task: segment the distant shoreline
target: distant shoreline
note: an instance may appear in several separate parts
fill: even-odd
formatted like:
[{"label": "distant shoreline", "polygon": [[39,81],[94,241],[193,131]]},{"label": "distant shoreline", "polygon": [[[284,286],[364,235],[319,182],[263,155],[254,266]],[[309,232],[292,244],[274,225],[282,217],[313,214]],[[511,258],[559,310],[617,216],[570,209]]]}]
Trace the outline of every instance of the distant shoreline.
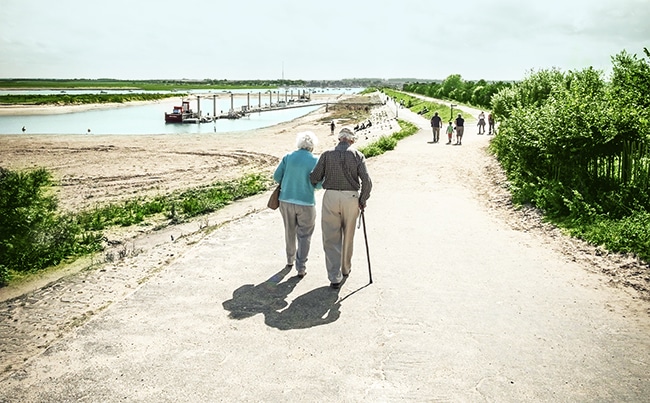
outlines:
[{"label": "distant shoreline", "polygon": [[[0,104],[0,116],[49,115],[62,114],[87,111],[92,110],[104,110],[130,106],[134,106],[159,103],[168,102],[179,99],[176,96],[163,99],[143,101],[129,101],[121,103],[94,103],[71,105],[57,105],[53,104],[45,105],[28,105],[14,104],[10,105],[4,104]],[[316,100],[325,101],[329,100],[333,102],[340,98],[341,94],[311,94],[312,100]],[[194,94],[194,96],[199,95],[206,98],[214,96],[221,98],[226,97],[228,94]]]},{"label": "distant shoreline", "polygon": [[0,105],[0,116],[13,116],[36,115],[43,115],[62,114],[87,111],[92,110],[101,110],[140,105],[158,103],[164,100],[155,100],[153,101],[133,101],[121,103],[97,103],[74,105]]}]

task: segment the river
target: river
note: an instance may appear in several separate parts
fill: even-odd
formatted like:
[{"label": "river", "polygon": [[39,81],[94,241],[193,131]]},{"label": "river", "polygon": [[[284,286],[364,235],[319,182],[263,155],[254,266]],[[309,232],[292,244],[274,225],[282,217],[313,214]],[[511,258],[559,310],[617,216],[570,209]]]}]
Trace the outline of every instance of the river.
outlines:
[{"label": "river", "polygon": [[[180,124],[164,123],[164,112],[170,112],[175,105],[180,105],[181,96],[151,103],[105,109],[92,110],[60,114],[44,114],[0,116],[0,135],[22,134],[86,134],[119,135],[140,135],[190,133],[215,133],[251,130],[271,126],[298,118],[318,109],[320,105],[305,105],[300,107],[253,113],[239,119],[219,119],[213,122],[194,124]],[[280,90],[273,93],[256,91],[250,91],[250,97],[246,96],[247,90],[235,90],[232,99],[233,110],[241,110],[242,106],[249,105],[254,108],[260,104],[267,105],[270,101],[274,103],[284,98],[288,91]],[[231,96],[223,91],[214,91],[194,90],[190,94],[201,94],[200,107],[203,115],[230,111],[231,106]],[[363,89],[329,89],[318,91],[333,94],[357,93]],[[0,94],[13,94],[37,93],[41,94],[58,93],[62,91],[2,91]],[[68,94],[96,93],[100,91],[82,90],[68,90]],[[197,101],[192,96],[191,109],[197,111]],[[108,93],[124,93],[124,91],[104,90]],[[216,109],[213,101],[213,95],[218,95]],[[295,90],[294,97],[299,93]]]}]

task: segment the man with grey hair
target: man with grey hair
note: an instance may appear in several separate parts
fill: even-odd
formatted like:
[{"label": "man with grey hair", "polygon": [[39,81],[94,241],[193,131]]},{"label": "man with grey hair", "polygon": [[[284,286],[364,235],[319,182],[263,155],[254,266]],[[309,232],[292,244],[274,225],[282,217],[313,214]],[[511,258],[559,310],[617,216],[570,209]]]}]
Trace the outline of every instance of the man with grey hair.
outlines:
[{"label": "man with grey hair", "polygon": [[338,135],[339,143],[335,148],[324,152],[319,158],[317,163],[310,175],[311,183],[315,185],[322,181],[322,186],[326,191],[323,197],[321,224],[323,246],[326,257],[326,267],[331,288],[339,289],[343,279],[350,274],[356,221],[360,213],[365,207],[372,188],[372,183],[366,167],[364,154],[351,147],[357,138],[350,128],[343,128]]},{"label": "man with grey hair", "polygon": [[315,221],[316,215],[314,189],[321,186],[318,182],[312,185],[309,176],[317,162],[317,158],[311,153],[319,141],[313,132],[300,132],[296,138],[296,150],[284,156],[275,171],[273,176],[275,181],[280,184],[279,209],[283,220],[285,232],[285,244],[287,267],[292,267],[295,261],[299,279],[306,275],[306,264],[310,248],[311,238],[315,228]]}]

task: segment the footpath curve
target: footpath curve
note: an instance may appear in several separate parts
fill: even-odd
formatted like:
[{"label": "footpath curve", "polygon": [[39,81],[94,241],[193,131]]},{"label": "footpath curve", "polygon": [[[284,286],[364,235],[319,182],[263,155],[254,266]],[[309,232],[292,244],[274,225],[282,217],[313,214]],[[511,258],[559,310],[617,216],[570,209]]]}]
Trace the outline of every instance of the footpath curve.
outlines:
[{"label": "footpath curve", "polygon": [[[239,215],[166,260],[161,250],[161,266],[147,278],[103,305],[87,321],[56,339],[42,352],[5,372],[0,382],[0,402],[123,401],[135,402],[330,401],[619,401],[640,402],[650,397],[650,304],[623,289],[610,286],[608,277],[550,247],[533,231],[514,229],[486,203],[482,185],[493,164],[485,152],[488,136],[477,136],[470,121],[461,147],[427,143],[432,139],[427,119],[400,108],[399,117],[417,124],[423,130],[399,142],[396,149],[367,162],[374,186],[365,215],[374,283],[369,285],[363,229],[357,231],[352,273],[339,291],[328,288],[318,224],[305,279],[283,269],[283,231],[279,212],[264,209],[265,197],[252,198],[243,203],[255,209]],[[241,203],[226,209],[241,209]]]}]

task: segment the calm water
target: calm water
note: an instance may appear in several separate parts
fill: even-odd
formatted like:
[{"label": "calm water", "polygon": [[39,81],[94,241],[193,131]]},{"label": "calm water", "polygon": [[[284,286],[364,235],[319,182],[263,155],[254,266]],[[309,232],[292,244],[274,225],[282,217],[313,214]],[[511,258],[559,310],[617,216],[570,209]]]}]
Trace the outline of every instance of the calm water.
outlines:
[{"label": "calm water", "polygon": [[[24,126],[27,134],[87,134],[89,128],[91,134],[107,134],[111,135],[140,134],[207,133],[214,133],[251,130],[271,126],[303,116],[319,108],[321,106],[310,106],[257,113],[253,113],[241,119],[220,119],[215,122],[196,124],[169,124],[164,122],[164,112],[171,112],[174,105],[180,105],[181,97],[161,101],[157,103],[108,109],[49,115],[0,116],[0,135],[21,134]],[[217,98],[216,113],[227,112],[231,106],[231,99],[221,91],[212,92],[223,97]],[[247,91],[234,91],[233,104],[235,110],[241,110],[242,106],[248,104]],[[214,113],[213,96],[201,97],[200,106],[203,115]],[[260,99],[259,92],[250,92],[250,107],[258,107]],[[361,89],[331,89],[320,91],[330,93],[356,93]],[[9,93],[15,94],[22,93],[58,93],[62,91],[3,91],[2,94]],[[269,104],[269,93],[261,93],[261,106]],[[99,91],[65,91],[70,94],[83,93],[95,93]],[[197,109],[197,100],[191,100],[190,106],[195,112]],[[278,100],[278,94],[271,94],[273,104]],[[284,99],[284,91],[280,90],[279,100]],[[203,94],[209,94],[206,90],[196,92]],[[297,91],[293,91],[294,98],[298,95]]]}]

